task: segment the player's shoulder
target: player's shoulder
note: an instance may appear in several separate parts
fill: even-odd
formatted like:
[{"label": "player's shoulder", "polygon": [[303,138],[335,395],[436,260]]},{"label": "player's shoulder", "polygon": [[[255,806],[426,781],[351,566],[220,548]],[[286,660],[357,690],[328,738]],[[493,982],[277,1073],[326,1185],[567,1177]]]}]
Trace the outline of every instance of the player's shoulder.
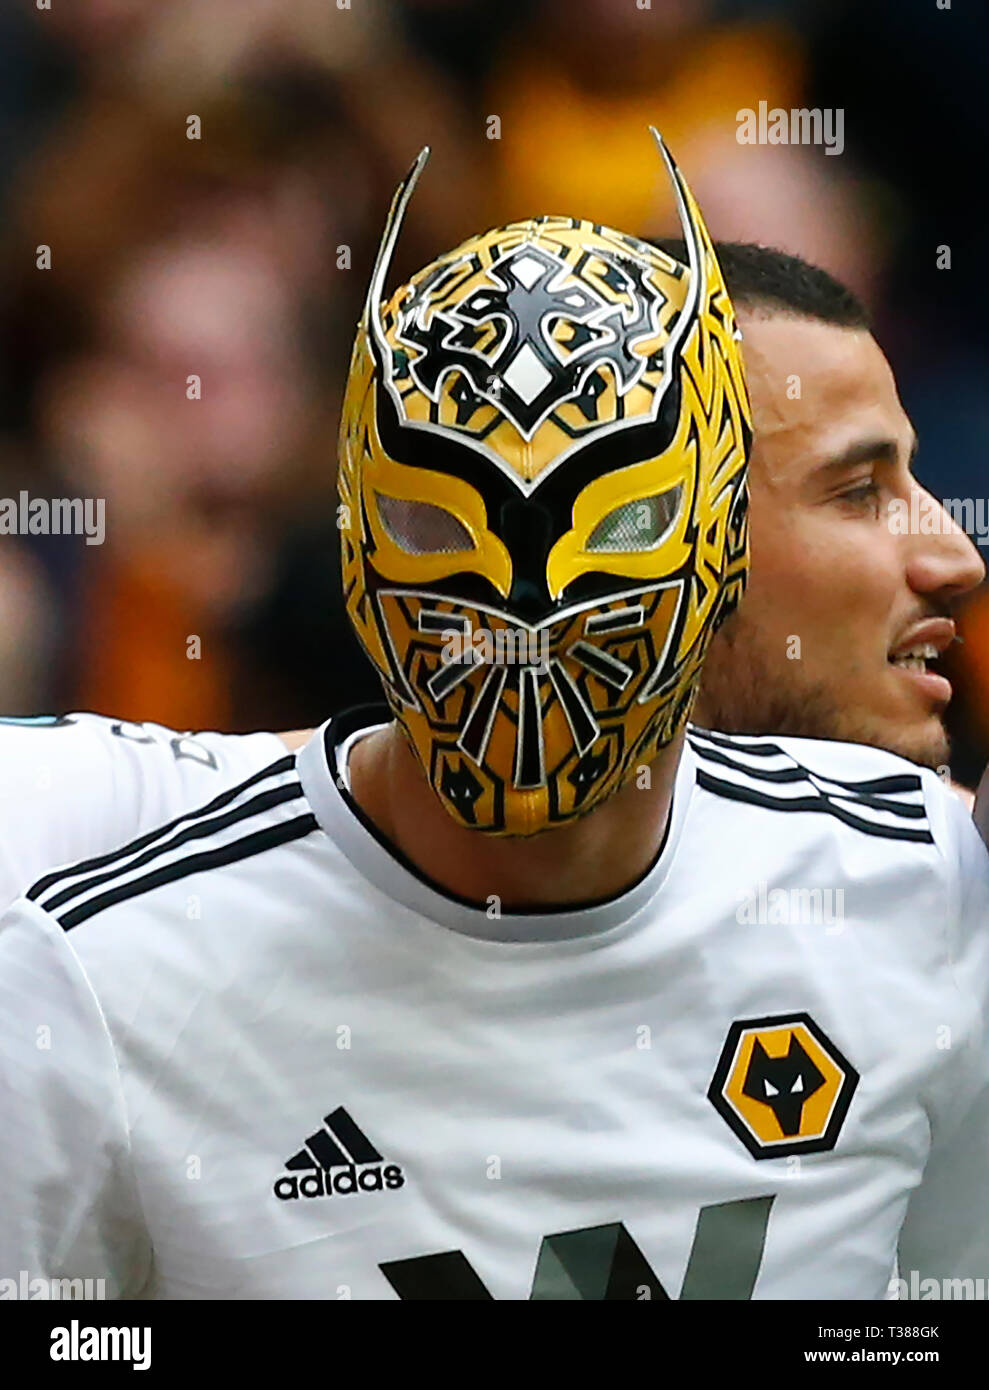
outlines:
[{"label": "player's shoulder", "polygon": [[23,783],[22,791],[68,792],[79,786],[87,790],[90,800],[104,791],[120,794],[127,784],[167,780],[174,785],[209,786],[209,774],[228,781],[273,760],[284,748],[277,735],[269,733],[233,734],[182,731],[148,721],[140,723],[88,711],[27,718],[0,717],[0,785],[9,797]]},{"label": "player's shoulder", "polygon": [[39,781],[47,781],[42,775],[46,770],[52,775],[64,768],[93,767],[106,759],[111,727],[114,721],[94,713],[74,713],[25,717],[0,716],[0,775],[4,789],[9,792],[12,782],[28,768],[39,774]]},{"label": "player's shoulder", "polygon": [[91,713],[74,713],[56,717],[0,720],[0,897],[5,906],[47,869],[107,851],[204,800],[287,753],[276,734],[189,733],[152,723],[139,723]]},{"label": "player's shoulder", "polygon": [[[317,826],[298,777],[295,756],[283,749],[282,754],[203,802],[195,803],[133,838],[102,853],[59,866],[34,881],[24,895],[66,931],[117,908],[126,908],[125,918],[131,918],[139,905],[161,904],[156,890],[173,889],[167,900],[165,915],[184,903],[184,885],[194,877],[248,865],[255,858],[310,833]],[[251,889],[245,889],[243,906],[249,913]]]},{"label": "player's shoulder", "polygon": [[807,834],[842,827],[847,831],[884,842],[943,847],[943,842],[965,818],[964,809],[937,774],[890,751],[867,744],[783,735],[731,734],[690,725],[687,738],[695,760],[697,788],[714,797],[786,818],[791,834],[799,825]]}]

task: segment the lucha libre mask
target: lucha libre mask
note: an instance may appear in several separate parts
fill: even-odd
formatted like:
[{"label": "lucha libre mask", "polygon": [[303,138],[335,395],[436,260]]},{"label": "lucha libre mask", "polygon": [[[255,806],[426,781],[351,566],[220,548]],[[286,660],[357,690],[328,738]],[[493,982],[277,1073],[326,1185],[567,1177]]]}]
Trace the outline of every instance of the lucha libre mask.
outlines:
[{"label": "lucha libre mask", "polygon": [[423,151],[394,198],[356,338],[343,410],[339,475],[343,579],[348,615],[433,790],[458,823],[492,833],[527,835],[567,823],[597,807],[672,740],[686,720],[709,638],[742,596],[747,568],[745,469],[752,432],[734,314],[700,211],[655,131],[672,182],[688,251],[685,265],[633,236],[575,218],[545,216],[488,231],[435,260],[381,306],[383,285],[402,217],[429,150]]}]

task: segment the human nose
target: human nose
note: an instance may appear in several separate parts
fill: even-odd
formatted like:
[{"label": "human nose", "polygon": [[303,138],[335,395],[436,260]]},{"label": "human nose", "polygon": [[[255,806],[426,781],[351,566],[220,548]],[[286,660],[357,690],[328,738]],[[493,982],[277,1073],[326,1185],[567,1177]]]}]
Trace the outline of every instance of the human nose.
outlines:
[{"label": "human nose", "polygon": [[933,522],[919,534],[912,535],[908,576],[911,587],[916,593],[937,594],[947,600],[958,598],[978,586],[985,577],[986,566],[976,547],[964,530],[939,501],[924,489],[916,486],[919,505],[916,513],[929,515]]}]

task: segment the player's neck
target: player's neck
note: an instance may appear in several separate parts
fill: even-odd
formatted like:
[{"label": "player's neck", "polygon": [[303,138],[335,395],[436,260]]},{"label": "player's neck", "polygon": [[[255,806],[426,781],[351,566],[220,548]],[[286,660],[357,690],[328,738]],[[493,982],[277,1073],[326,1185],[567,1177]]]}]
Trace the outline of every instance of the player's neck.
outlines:
[{"label": "player's neck", "polygon": [[570,825],[529,838],[496,837],[461,827],[448,815],[424,777],[414,755],[395,723],[357,742],[350,757],[351,794],[384,836],[438,886],[484,906],[495,896],[504,909],[546,908],[615,897],[642,877],[655,858],[665,834],[682,743],[682,735],[649,766],[648,787],[640,787],[634,779],[597,810]]}]

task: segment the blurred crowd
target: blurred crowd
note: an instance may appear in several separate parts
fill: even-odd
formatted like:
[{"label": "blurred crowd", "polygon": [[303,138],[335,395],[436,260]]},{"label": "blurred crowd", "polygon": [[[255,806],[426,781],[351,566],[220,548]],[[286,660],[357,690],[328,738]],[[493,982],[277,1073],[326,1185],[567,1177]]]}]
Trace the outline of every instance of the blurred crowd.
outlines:
[{"label": "blurred crowd", "polygon": [[[648,0],[292,0],[50,0],[8,0],[0,11],[0,495],[106,498],[106,544],[49,536],[3,537],[0,547],[0,710],[12,714],[81,707],[194,728],[293,727],[378,695],[341,615],[333,492],[337,420],[353,330],[391,191],[423,143],[434,148],[399,246],[394,282],[473,231],[537,211],[586,215],[647,236],[675,230],[646,126],[658,123],[692,183],[715,237],[775,244],[826,266],[868,300],[922,440],[918,473],[940,496],[984,496],[989,407],[977,181],[989,120],[971,101],[989,20],[936,9],[931,0]],[[981,592],[967,608],[957,669],[957,771],[968,778],[989,753],[989,599]],[[739,145],[736,112],[772,105],[845,108],[845,152],[835,159],[818,147]],[[937,270],[938,246],[951,245],[952,270]],[[39,247],[51,247],[51,268],[38,268]]]}]

